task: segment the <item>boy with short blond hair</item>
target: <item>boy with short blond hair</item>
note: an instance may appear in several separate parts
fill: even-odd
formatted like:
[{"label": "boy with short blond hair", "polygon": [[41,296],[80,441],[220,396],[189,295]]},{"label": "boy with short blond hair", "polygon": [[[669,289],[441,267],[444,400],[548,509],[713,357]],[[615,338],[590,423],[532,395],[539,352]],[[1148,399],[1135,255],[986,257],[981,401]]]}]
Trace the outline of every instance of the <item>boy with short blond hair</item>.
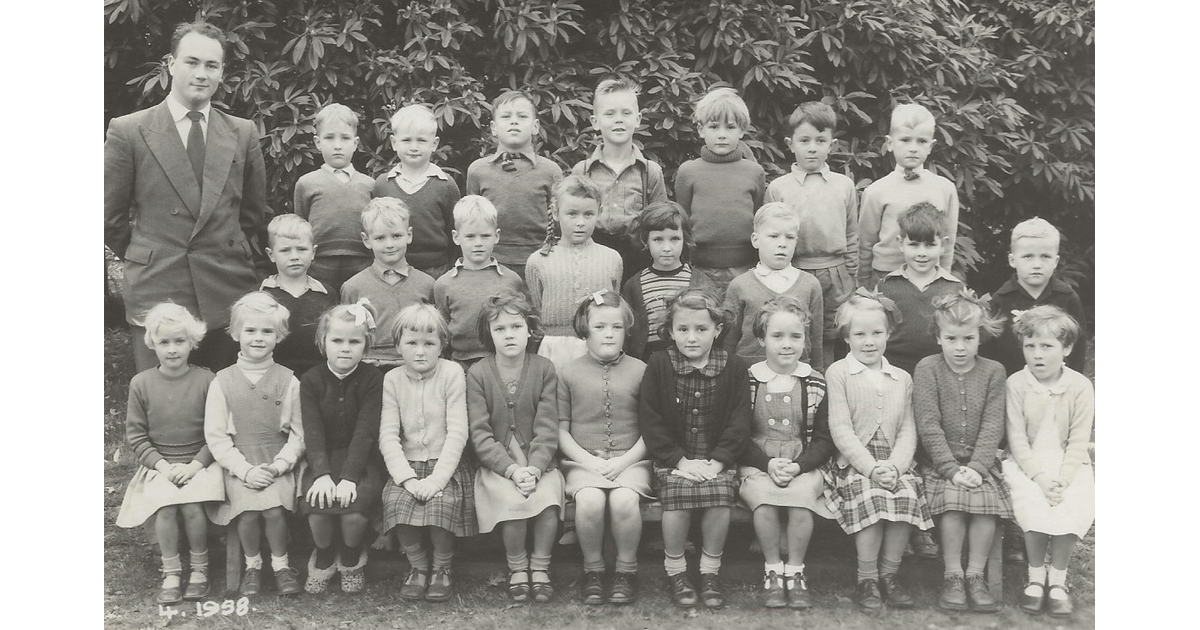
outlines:
[{"label": "boy with short blond hair", "polygon": [[456,204],[453,211],[454,226],[452,236],[462,253],[451,269],[436,280],[434,287],[434,303],[448,324],[450,357],[466,369],[488,353],[478,334],[478,319],[485,299],[499,292],[506,291],[529,295],[525,283],[516,273],[499,263],[492,253],[500,235],[497,225],[497,209],[487,198],[477,195],[466,195]]},{"label": "boy with short blond hair", "polygon": [[1036,217],[1020,222],[1012,231],[1008,260],[1015,273],[992,296],[990,307],[993,312],[1004,319],[1004,328],[999,336],[986,342],[981,349],[981,355],[1001,362],[1010,376],[1026,366],[1020,340],[1013,330],[1014,314],[1045,304],[1057,306],[1073,318],[1080,327],[1080,334],[1066,360],[1067,366],[1082,374],[1085,369],[1087,353],[1086,317],[1080,297],[1067,283],[1054,274],[1059,260],[1060,232],[1043,218]]},{"label": "boy with short blond hair", "polygon": [[313,228],[309,222],[295,214],[283,214],[274,218],[268,225],[268,245],[266,252],[278,271],[261,282],[260,289],[268,293],[290,313],[288,320],[289,333],[276,347],[274,354],[276,362],[290,369],[298,376],[323,360],[315,342],[316,326],[323,312],[338,303],[337,295],[308,274],[316,252]]},{"label": "boy with short blond hair", "polygon": [[823,365],[823,348],[820,342],[824,324],[824,310],[821,284],[813,275],[792,265],[796,245],[801,227],[798,214],[793,208],[782,202],[767,203],[754,214],[751,244],[757,251],[759,261],[755,267],[734,279],[730,284],[726,293],[724,307],[732,316],[724,346],[752,365],[766,359],[764,345],[752,331],[759,313],[768,300],[783,295],[794,297],[808,310],[810,320],[805,332],[806,347],[799,360],[816,368]]},{"label": "boy with short blond hair", "polygon": [[294,211],[297,216],[312,224],[313,246],[318,251],[308,273],[329,288],[337,292],[345,281],[371,264],[370,250],[363,248],[359,236],[360,214],[371,198],[372,178],[354,169],[351,160],[358,145],[357,128],[360,118],[346,105],[332,103],[322,108],[316,115],[314,142],[324,161],[320,168],[301,177],[294,187]]},{"label": "boy with short blond hair", "polygon": [[484,196],[495,205],[498,213],[498,227],[504,235],[503,241],[496,244],[494,251],[495,258],[524,279],[525,265],[529,255],[540,249],[546,236],[549,222],[551,191],[564,176],[556,163],[535,153],[533,143],[540,131],[535,104],[531,96],[524,91],[510,90],[493,100],[491,131],[498,144],[495,154],[475,160],[467,170],[466,193]]},{"label": "boy with short blond hair", "polygon": [[662,168],[658,163],[645,158],[633,140],[641,118],[638,100],[639,88],[632,80],[621,77],[603,80],[596,88],[593,99],[593,112],[590,118],[592,126],[600,132],[601,142],[588,158],[575,164],[570,174],[589,177],[600,188],[603,200],[593,240],[614,249],[622,256],[625,280],[648,264],[630,233],[630,225],[650,204],[668,200]]},{"label": "boy with short blond hair", "polygon": [[412,304],[432,302],[434,281],[429,275],[409,265],[406,259],[407,249],[414,233],[409,224],[409,210],[401,200],[390,197],[380,197],[370,201],[362,213],[362,242],[372,252],[374,259],[371,265],[347,281],[342,288],[342,303],[351,304],[362,298],[368,299],[377,312],[375,332],[362,360],[386,371],[403,363],[396,346],[395,325],[401,309]]},{"label": "boy with short blond hair", "polygon": [[946,215],[930,203],[920,202],[907,209],[898,219],[897,244],[902,253],[904,264],[883,278],[878,285],[879,293],[892,300],[899,311],[895,327],[887,341],[885,356],[888,362],[912,375],[918,362],[925,357],[940,352],[935,332],[933,301],[939,296],[958,293],[965,285],[940,264],[949,242],[949,232]]},{"label": "boy with short blond hair", "polygon": [[453,209],[462,194],[455,182],[444,170],[429,161],[438,144],[438,122],[432,111],[424,105],[411,105],[399,108],[390,119],[392,146],[397,155],[397,163],[391,170],[376,179],[371,194],[372,198],[393,197],[401,200],[410,210],[414,238],[406,255],[411,265],[435,278],[439,277],[449,269],[457,256],[457,248],[452,244]]},{"label": "boy with short blond hair", "polygon": [[859,241],[858,284],[872,289],[883,277],[902,266],[904,258],[898,245],[900,232],[898,225],[898,217],[915,204],[925,201],[945,215],[947,243],[939,263],[944,270],[951,272],[959,212],[958,196],[953,182],[925,168],[924,164],[935,143],[936,122],[932,113],[922,105],[910,104],[897,105],[892,113],[890,131],[884,143],[896,160],[895,170],[867,187],[864,192],[859,217],[860,236]]},{"label": "boy with short blond hair", "polygon": [[837,308],[854,292],[858,267],[858,245],[859,233],[857,193],[852,178],[831,170],[827,162],[837,124],[836,114],[830,106],[821,102],[804,102],[788,118],[786,143],[796,158],[791,171],[771,182],[767,187],[766,202],[784,202],[797,211],[803,228],[799,234],[793,265],[814,275],[822,286],[824,310],[823,339],[810,339],[809,344],[822,343],[824,364],[812,366],[823,372],[837,359],[846,354],[845,345],[837,331],[835,316]]},{"label": "boy with short blond hair", "polygon": [[722,298],[732,279],[749,270],[759,259],[750,241],[756,209],[763,204],[766,187],[764,170],[755,160],[745,158],[742,136],[750,127],[749,109],[733,88],[715,88],[696,104],[694,119],[704,143],[700,157],[682,164],[677,171],[675,186],[676,199],[691,217],[696,247],[692,254],[693,269],[709,277]]}]

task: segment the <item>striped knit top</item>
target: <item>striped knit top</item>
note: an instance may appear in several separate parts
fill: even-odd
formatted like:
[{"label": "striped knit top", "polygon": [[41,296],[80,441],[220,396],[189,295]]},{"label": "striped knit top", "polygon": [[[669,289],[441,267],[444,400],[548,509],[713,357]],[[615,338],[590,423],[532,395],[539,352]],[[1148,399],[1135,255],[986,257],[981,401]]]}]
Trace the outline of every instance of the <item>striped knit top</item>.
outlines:
[{"label": "striped knit top", "polygon": [[530,255],[526,264],[525,278],[533,305],[540,313],[542,325],[547,336],[574,336],[572,321],[578,305],[594,292],[608,290],[619,291],[623,270],[622,258],[615,250],[598,244],[589,238],[584,244],[574,245],[564,240],[556,244],[546,256],[537,251]]}]

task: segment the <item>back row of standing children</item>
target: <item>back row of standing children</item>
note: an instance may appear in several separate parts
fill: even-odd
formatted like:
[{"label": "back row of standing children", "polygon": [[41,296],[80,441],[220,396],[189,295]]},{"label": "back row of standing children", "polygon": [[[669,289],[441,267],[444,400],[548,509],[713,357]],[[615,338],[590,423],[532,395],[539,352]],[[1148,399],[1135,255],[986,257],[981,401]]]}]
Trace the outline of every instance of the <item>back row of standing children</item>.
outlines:
[{"label": "back row of standing children", "polygon": [[[829,418],[841,465],[827,482],[842,527],[856,536],[860,562],[857,600],[863,609],[911,605],[911,598],[893,578],[910,524],[927,530],[930,512],[910,470],[915,443],[908,378],[922,358],[940,353],[953,366],[947,343],[930,333],[938,303],[954,299],[964,285],[948,272],[958,211],[954,185],[922,167],[933,143],[934,118],[920,106],[897,107],[888,139],[898,170],[868,187],[859,211],[852,181],[825,165],[836,121],[826,105],[806,103],[792,116],[788,142],[797,158],[792,172],[765,186],[765,174],[739,139],[750,123],[746,107],[732,90],[715,90],[698,103],[696,116],[705,144],[701,158],[680,166],[675,188],[678,203],[667,201],[660,168],[631,145],[638,119],[635,88],[618,80],[598,87],[593,119],[604,143],[564,181],[555,165],[531,150],[538,123],[531,100],[515,91],[495,102],[493,129],[501,150],[471,164],[467,196],[429,159],[437,144],[435,119],[424,107],[404,107],[393,119],[393,141],[400,163],[372,185],[350,165],[358,121],[348,109],[330,105],[317,116],[317,142],[326,164],[296,184],[296,218],[286,214],[272,221],[270,254],[279,272],[262,284],[290,312],[296,373],[337,373],[330,355],[329,370],[310,369],[330,347],[330,329],[316,331],[320,315],[340,299],[358,327],[370,321],[377,334],[363,336],[363,363],[419,374],[420,392],[397,389],[384,403],[440,422],[441,451],[407,437],[379,441],[390,477],[382,490],[385,532],[395,528],[414,568],[403,588],[432,600],[448,598],[452,537],[474,534],[476,507],[481,532],[500,524],[509,556],[513,597],[549,598],[548,562],[564,487],[543,491],[555,454],[535,427],[493,426],[493,442],[472,440],[484,467],[472,484],[461,462],[440,461],[435,455],[466,442],[449,397],[433,395],[437,408],[425,409],[425,387],[454,388],[425,378],[441,372],[443,350],[467,368],[489,355],[497,365],[478,369],[483,407],[506,401],[509,416],[529,391],[531,409],[539,409],[538,388],[523,388],[534,364],[544,387],[580,360],[619,361],[622,346],[635,358],[661,357],[638,382],[640,390],[738,405],[733,386],[753,363],[762,383],[817,392],[797,365],[828,367],[830,379],[881,372],[865,386],[886,398],[888,413],[854,413],[864,393],[839,381],[842,415]],[[720,606],[723,598],[716,576],[729,510],[735,501],[737,455],[730,445],[749,431],[749,419],[698,404],[690,421],[677,396],[659,409],[644,399],[640,424],[663,505],[666,564],[676,603]],[[1051,275],[1057,260],[1058,231],[1039,219],[1015,229],[1010,262],[1018,273],[993,299],[1000,314],[1045,302],[1060,303],[1082,322],[1078,297]],[[780,563],[778,517],[764,519],[759,538],[775,539],[765,570],[764,600],[806,606],[803,569],[805,509],[820,513],[811,495],[789,514],[787,565]],[[811,492],[818,462],[754,440],[760,470],[779,488],[805,478]],[[340,514],[342,588],[361,588],[361,539],[367,527],[360,511]],[[228,473],[255,491],[296,465],[290,437],[254,466],[239,460]],[[587,299],[603,304],[621,290],[621,342],[592,342]],[[323,514],[309,514],[316,549],[307,576],[318,581],[332,577],[334,524]],[[682,551],[693,509],[714,536],[703,545],[699,596],[685,576]],[[361,496],[328,476],[305,474],[301,486],[309,503],[351,504]],[[525,363],[526,339],[501,343],[496,322],[511,314],[510,329],[527,328],[535,312],[547,334],[537,350],[550,361]],[[967,489],[982,488],[996,460],[984,455],[978,466],[950,447],[964,470],[945,468],[946,481]],[[607,598],[629,602],[632,583],[628,540],[618,541],[618,566]],[[1070,359],[1083,358],[1082,335],[1054,321],[1026,336],[1050,335]],[[1011,374],[1030,359],[1017,336],[1006,330],[992,344]],[[796,317],[789,333],[803,342],[772,352],[767,329],[781,311]],[[951,571],[949,558],[943,606],[966,606],[961,566]],[[577,469],[605,479],[624,471],[571,453],[571,440],[561,439],[568,461],[592,462]],[[995,608],[982,598],[973,543],[966,590],[978,609]],[[1060,500],[1071,479],[1047,474],[1033,488]],[[483,313],[500,288],[533,304]],[[439,326],[427,316],[404,323],[405,307],[423,302],[437,304]],[[1031,555],[1029,596],[1040,606],[1048,591]],[[247,567],[257,568],[257,518],[247,518]],[[272,550],[281,517],[274,504],[261,512]],[[565,484],[582,508],[595,510],[588,488]],[[1007,516],[998,490],[988,495],[986,516]],[[640,478],[619,487],[633,489],[621,506],[650,491]],[[628,466],[634,447],[598,449]],[[285,557],[271,560],[283,591],[289,575]],[[534,528],[534,553],[525,557],[525,517]],[[606,597],[592,578],[585,581],[585,600]],[[433,544],[432,570],[420,538],[427,525]],[[687,440],[661,428],[681,426],[696,423]],[[851,298],[856,286],[877,286],[881,294]],[[585,573],[594,577],[597,561],[585,546]],[[966,522],[942,519],[945,530],[963,533]],[[947,506],[948,513],[973,513],[965,500]],[[971,315],[954,325],[977,330],[982,320]],[[881,321],[859,322],[858,311],[883,313]],[[650,255],[645,270],[631,272],[643,249]],[[597,224],[615,249],[595,243]],[[611,430],[596,439],[602,447],[616,442]],[[975,429],[960,434],[963,446],[979,437]],[[688,373],[716,379],[688,385]],[[1067,591],[1051,592],[1059,612]],[[239,361],[237,369],[250,376],[257,368]],[[229,452],[225,439],[212,432],[220,451]],[[724,349],[711,346],[725,327]],[[456,261],[449,253],[451,241],[462,250]],[[755,425],[758,437],[776,424]],[[814,414],[824,393],[811,396]],[[281,344],[277,358],[293,360]],[[1062,372],[1040,385],[1054,387]]]}]

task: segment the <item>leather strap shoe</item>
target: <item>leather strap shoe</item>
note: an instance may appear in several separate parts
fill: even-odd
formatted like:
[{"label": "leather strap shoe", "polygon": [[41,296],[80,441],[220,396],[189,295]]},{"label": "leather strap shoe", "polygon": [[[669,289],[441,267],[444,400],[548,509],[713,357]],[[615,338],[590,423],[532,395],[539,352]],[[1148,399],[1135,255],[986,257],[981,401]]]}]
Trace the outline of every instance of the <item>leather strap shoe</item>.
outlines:
[{"label": "leather strap shoe", "polygon": [[[1068,589],[1063,585],[1054,584],[1049,587],[1045,600],[1045,604],[1048,614],[1055,616],[1067,616],[1073,614],[1073,604]],[[1061,590],[1066,597],[1063,600],[1048,596],[1056,589]]]},{"label": "leather strap shoe", "polygon": [[[1031,583],[1025,585],[1018,598],[1018,605],[1021,610],[1027,613],[1036,615],[1041,613],[1045,600],[1046,588],[1045,584],[1039,583]],[[1040,587],[1040,592],[1036,595],[1029,595],[1025,592],[1031,584]]]}]

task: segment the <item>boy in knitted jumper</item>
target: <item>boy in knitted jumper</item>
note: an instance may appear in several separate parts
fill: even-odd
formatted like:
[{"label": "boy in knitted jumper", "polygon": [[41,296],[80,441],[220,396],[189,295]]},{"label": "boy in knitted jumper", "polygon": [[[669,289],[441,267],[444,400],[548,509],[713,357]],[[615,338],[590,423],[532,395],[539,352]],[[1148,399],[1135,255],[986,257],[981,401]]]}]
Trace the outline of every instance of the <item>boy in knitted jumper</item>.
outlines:
[{"label": "boy in knitted jumper", "polygon": [[885,355],[888,362],[912,375],[918,362],[926,357],[940,352],[935,332],[933,299],[943,295],[957,294],[965,285],[939,263],[949,242],[947,217],[931,204],[923,202],[914,205],[903,213],[898,220],[900,248],[905,262],[903,266],[885,276],[878,284],[879,293],[894,301],[899,310],[900,318],[888,340]]},{"label": "boy in knitted jumper", "polygon": [[309,275],[316,248],[313,242],[313,229],[309,223],[295,214],[280,214],[268,224],[269,247],[265,251],[278,271],[261,282],[260,289],[270,295],[289,312],[289,334],[275,347],[274,356],[276,362],[292,370],[297,378],[324,360],[316,343],[316,328],[321,315],[328,309],[338,304],[337,294]]},{"label": "boy in knitted jumper", "polygon": [[434,287],[434,303],[448,324],[450,357],[467,369],[488,353],[479,336],[478,320],[485,298],[506,291],[528,296],[525,282],[510,269],[499,263],[492,253],[500,234],[497,224],[497,211],[494,205],[483,196],[468,195],[460,199],[453,211],[454,227],[452,236],[462,253],[451,269],[436,280]]},{"label": "boy in knitted jumper", "polygon": [[403,201],[410,211],[413,240],[407,252],[407,259],[411,265],[436,279],[449,270],[458,253],[452,242],[453,209],[461,195],[458,186],[448,174],[429,160],[439,144],[437,119],[429,108],[423,105],[409,105],[399,109],[391,118],[392,146],[397,155],[397,164],[390,171],[376,178],[370,197],[394,197]]},{"label": "boy in knitted jumper", "polygon": [[724,342],[724,347],[742,358],[750,365],[763,361],[766,357],[764,345],[753,332],[754,323],[767,300],[784,295],[795,297],[808,311],[810,320],[805,332],[808,348],[803,349],[799,361],[812,365],[823,365],[823,348],[819,341],[824,327],[823,317],[824,311],[821,285],[815,276],[792,265],[796,245],[801,227],[798,213],[784,202],[767,203],[755,213],[753,222],[754,230],[751,236],[752,246],[757,249],[759,262],[755,267],[734,279],[729,285],[723,308],[732,315],[729,330]]},{"label": "boy in knitted jumper", "polygon": [[873,289],[884,276],[901,267],[904,261],[899,242],[898,217],[917,202],[926,202],[945,215],[944,219],[947,238],[939,263],[946,272],[951,271],[960,204],[953,182],[924,168],[924,164],[935,143],[936,121],[929,110],[917,104],[900,104],[892,112],[890,134],[886,137],[885,146],[895,157],[897,166],[893,172],[874,182],[864,190],[859,218],[858,285]]},{"label": "boy in knitted jumper", "polygon": [[363,247],[359,235],[359,216],[371,198],[372,180],[368,175],[356,171],[351,161],[358,144],[357,129],[359,117],[345,105],[331,103],[320,110],[315,117],[316,136],[314,142],[322,156],[323,164],[319,169],[300,177],[294,188],[294,213],[312,225],[315,255],[308,274],[336,293],[347,279],[370,265],[372,258],[369,250]]},{"label": "boy in knitted jumper", "polygon": [[484,196],[494,204],[498,212],[498,225],[504,237],[493,249],[496,259],[525,279],[525,263],[530,254],[540,249],[547,233],[551,192],[563,176],[560,167],[552,160],[535,154],[533,143],[540,131],[535,104],[528,93],[513,90],[503,93],[493,101],[491,131],[498,144],[495,154],[477,159],[467,168],[466,193]]},{"label": "boy in knitted jumper", "polygon": [[766,191],[766,202],[783,202],[797,211],[803,228],[799,233],[792,265],[816,276],[822,288],[824,308],[824,338],[811,338],[809,344],[821,344],[824,363],[812,365],[823,373],[835,360],[848,353],[834,322],[837,309],[854,291],[858,265],[858,244],[859,234],[857,194],[853,180],[844,174],[833,172],[827,163],[837,122],[836,114],[829,105],[816,101],[802,103],[789,117],[787,127],[789,133],[785,142],[796,157],[790,172],[772,181]]},{"label": "boy in knitted jumper", "polygon": [[709,277],[722,300],[729,284],[734,278],[750,270],[758,258],[750,241],[755,211],[763,204],[766,186],[764,169],[755,161],[743,158],[740,140],[750,126],[748,106],[732,88],[718,88],[709,92],[697,103],[694,118],[704,143],[700,158],[688,161],[678,168],[675,185],[676,199],[691,217],[696,246],[692,256],[693,269]]}]

